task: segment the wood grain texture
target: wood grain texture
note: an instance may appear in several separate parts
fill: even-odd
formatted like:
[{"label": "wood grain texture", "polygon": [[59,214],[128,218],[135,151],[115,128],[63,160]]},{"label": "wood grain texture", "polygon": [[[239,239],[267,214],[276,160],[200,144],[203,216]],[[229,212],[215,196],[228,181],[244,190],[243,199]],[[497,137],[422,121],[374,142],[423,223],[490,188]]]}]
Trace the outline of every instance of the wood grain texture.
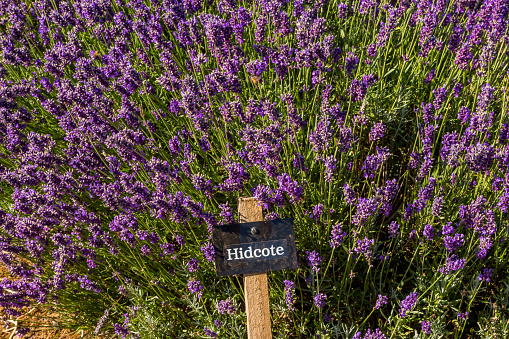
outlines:
[{"label": "wood grain texture", "polygon": [[263,214],[261,206],[258,205],[258,200],[252,196],[248,198],[239,198],[239,203],[238,207],[239,217],[240,223],[252,222],[263,221]]},{"label": "wood grain texture", "polygon": [[[271,330],[270,309],[269,301],[267,273],[244,274],[244,288],[246,304],[247,323],[248,335],[248,339],[268,339],[272,338]],[[256,198],[239,198],[239,203],[238,208],[240,223],[249,222],[263,221],[263,215],[261,206],[258,206],[258,202]]]},{"label": "wood grain texture", "polygon": [[267,273],[256,273],[252,274],[244,274],[244,286],[246,302],[247,326],[249,339],[268,339],[272,338],[271,329],[270,311],[268,289]]}]

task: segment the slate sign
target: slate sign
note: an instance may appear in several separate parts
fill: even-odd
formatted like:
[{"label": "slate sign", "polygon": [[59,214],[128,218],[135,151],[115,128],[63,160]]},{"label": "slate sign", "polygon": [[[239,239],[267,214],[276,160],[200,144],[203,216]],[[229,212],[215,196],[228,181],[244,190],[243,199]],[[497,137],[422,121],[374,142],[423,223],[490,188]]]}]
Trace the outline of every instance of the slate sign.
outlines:
[{"label": "slate sign", "polygon": [[215,256],[216,272],[217,276],[222,276],[251,273],[256,273],[286,269],[296,269],[298,265],[296,252],[293,219],[289,218],[258,222],[240,223],[218,226],[214,226],[212,232],[212,239],[215,250]]}]

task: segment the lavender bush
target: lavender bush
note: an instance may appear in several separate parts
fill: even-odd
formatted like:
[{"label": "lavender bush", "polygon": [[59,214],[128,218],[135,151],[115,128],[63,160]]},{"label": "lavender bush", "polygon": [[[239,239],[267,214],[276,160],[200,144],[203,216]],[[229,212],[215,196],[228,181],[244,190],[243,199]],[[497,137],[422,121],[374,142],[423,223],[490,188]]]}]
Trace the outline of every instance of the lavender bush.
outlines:
[{"label": "lavender bush", "polygon": [[[0,227],[0,260],[11,274],[0,282],[0,304],[6,313],[5,324],[8,328],[26,305],[58,311],[62,319],[58,327],[137,338],[245,338],[246,325],[241,276],[216,278],[210,236],[211,226],[236,222],[237,197],[254,196],[260,201],[266,219],[294,217],[300,268],[269,273],[273,333],[276,338],[419,338],[508,337],[509,328],[508,212],[509,208],[508,29],[509,6],[505,0],[292,0],[146,0],[0,1]],[[19,337],[39,325],[18,321]]]}]

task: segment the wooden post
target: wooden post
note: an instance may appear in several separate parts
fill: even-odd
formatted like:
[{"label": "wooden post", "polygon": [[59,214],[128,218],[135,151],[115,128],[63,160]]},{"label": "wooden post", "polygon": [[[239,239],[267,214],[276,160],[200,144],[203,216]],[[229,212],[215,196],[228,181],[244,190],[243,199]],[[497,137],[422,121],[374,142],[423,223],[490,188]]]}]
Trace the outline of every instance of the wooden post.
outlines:
[{"label": "wooden post", "polygon": [[[244,274],[244,286],[247,321],[248,339],[272,339],[271,328],[270,313],[268,287],[267,273],[254,273],[252,274]],[[250,222],[263,221],[263,214],[261,206],[259,206],[256,198],[251,197],[249,198],[239,198],[239,203],[238,210],[241,223]]]}]

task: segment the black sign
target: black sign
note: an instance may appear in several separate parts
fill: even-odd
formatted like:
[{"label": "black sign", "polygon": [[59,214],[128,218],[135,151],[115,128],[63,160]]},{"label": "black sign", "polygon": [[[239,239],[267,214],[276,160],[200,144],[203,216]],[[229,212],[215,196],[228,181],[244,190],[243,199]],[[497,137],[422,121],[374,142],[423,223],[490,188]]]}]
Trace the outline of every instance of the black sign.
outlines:
[{"label": "black sign", "polygon": [[212,239],[215,250],[215,254],[216,272],[217,276],[225,276],[230,275],[263,272],[286,269],[296,269],[298,264],[296,252],[293,219],[290,218],[286,219],[279,219],[268,221],[232,224],[213,227]]}]

